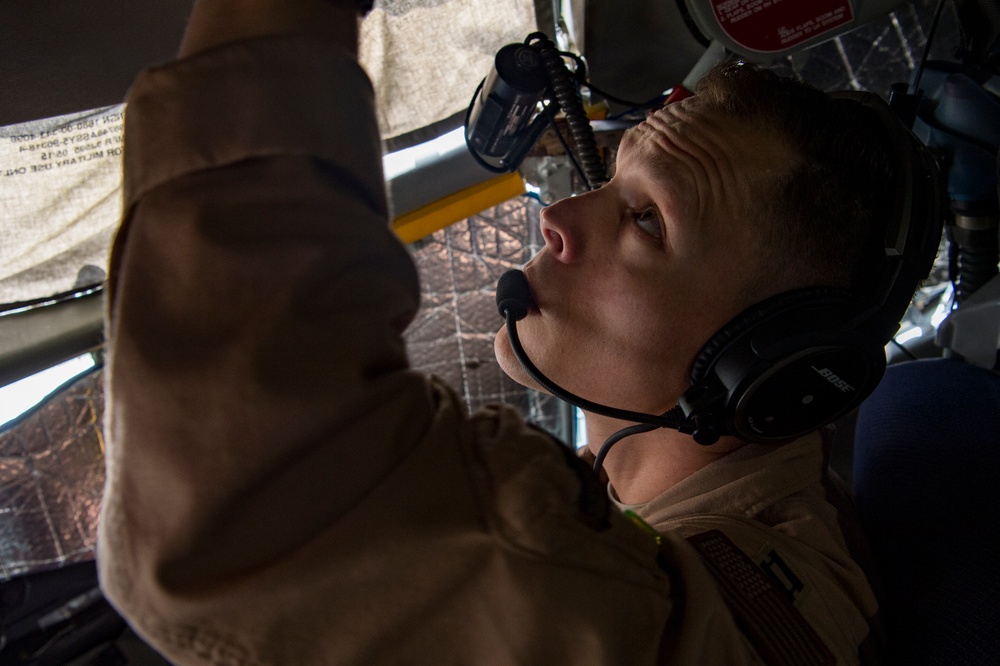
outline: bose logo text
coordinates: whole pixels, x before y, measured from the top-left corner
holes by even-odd
[[[849,385],[846,381],[842,379],[827,368],[820,369],[813,366],[811,368],[840,390],[845,393],[855,390],[853,386]]]

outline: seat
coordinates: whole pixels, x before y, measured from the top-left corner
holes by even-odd
[[[1000,410],[1000,375],[955,359],[929,359],[890,365],[880,386],[859,410],[855,436],[853,484],[859,512],[882,578],[883,619],[894,664],[1000,664]]]

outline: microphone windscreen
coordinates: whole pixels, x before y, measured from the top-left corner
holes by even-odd
[[[506,318],[506,314],[509,310],[515,320],[520,320],[527,316],[532,299],[527,279],[524,273],[519,270],[508,270],[499,278],[496,293],[496,300],[499,313],[502,318]]]

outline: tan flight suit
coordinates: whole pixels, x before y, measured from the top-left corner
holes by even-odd
[[[814,649],[817,635],[838,663],[854,663],[876,605],[866,581],[848,555],[833,506],[826,502],[819,434],[776,450],[749,446],[687,479],[637,512],[663,529],[662,546],[617,510],[584,466],[506,406],[469,414],[449,388],[408,369],[400,333],[418,306],[418,285],[412,262],[389,230],[371,88],[357,64],[330,45],[303,39],[261,39],[220,48],[144,73],[131,92],[127,111],[124,221],[113,250],[109,297],[108,481],[98,546],[102,585],[112,602],[146,638],[177,664],[761,664],[758,645],[747,633],[762,586],[755,576],[781,581],[808,625],[778,637],[814,632],[793,654]],[[733,543],[756,563],[745,585],[714,570]],[[795,663],[823,663],[824,653]]]

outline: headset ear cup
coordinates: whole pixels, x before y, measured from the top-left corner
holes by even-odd
[[[847,290],[833,287],[813,287],[778,294],[738,314],[705,344],[692,367],[693,386],[681,396],[680,405],[697,430],[707,429],[757,442],[788,441],[832,421],[868,395],[885,369],[883,348],[854,329],[862,317],[859,301]]]
[[[835,287],[810,287],[777,294],[749,307],[737,315],[718,331],[705,343],[693,362],[690,374],[692,384],[697,384],[703,380],[720,353],[736,339],[773,315],[788,311],[801,304],[810,305],[827,301],[840,305],[849,305],[854,302],[849,291]]]

